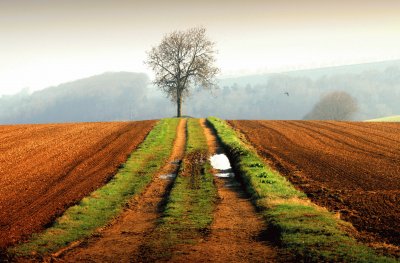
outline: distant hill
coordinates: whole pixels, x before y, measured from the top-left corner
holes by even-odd
[[[192,92],[192,96],[183,103],[183,114],[195,117],[203,117],[212,115],[227,119],[303,119],[323,96],[333,91],[345,91],[357,101],[358,111],[353,115],[352,120],[365,120],[400,114],[400,61],[395,61],[291,72],[279,74],[249,76],[233,79],[220,80],[220,88],[211,93],[197,89]],[[175,116],[175,105],[168,100],[159,90],[149,84],[149,79],[145,74],[125,72],[110,72],[84,79],[74,81],[54,87],[47,88],[30,94],[25,89],[17,95],[0,97],[0,124],[19,123],[80,122],[152,119]]]
[[[146,99],[146,91],[149,80],[145,74],[132,73],[128,72],[120,72],[116,73],[107,73],[71,82],[48,88],[29,94],[25,91],[13,96],[4,96],[0,98],[0,123],[40,123],[63,122],[79,122],[121,120],[135,119],[141,115],[141,106]]]
[[[288,72],[276,74],[253,75],[220,80],[220,85],[225,93],[229,90],[236,89],[236,97],[240,97],[241,104],[235,102],[232,110],[238,109],[233,115],[231,111],[226,110],[230,118],[257,119],[302,119],[313,107],[321,97],[333,91],[345,91],[357,100],[358,110],[353,116],[353,120],[363,120],[386,116],[400,114],[400,67],[400,60],[353,65]],[[226,102],[235,100],[225,99],[221,107],[228,107]]]
[[[391,60],[389,61],[385,61],[368,63],[337,66],[309,69],[292,71],[277,73],[271,73],[248,75],[237,77],[228,78],[224,78],[219,80],[219,84],[222,86],[228,86],[236,84],[239,85],[254,85],[265,84],[269,79],[279,75],[283,75],[293,77],[306,77],[315,80],[319,78],[327,77],[335,75],[360,74],[364,72],[380,70],[395,67],[400,67],[400,60]]]

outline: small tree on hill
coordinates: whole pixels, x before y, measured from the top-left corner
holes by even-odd
[[[309,120],[349,120],[353,114],[358,110],[357,103],[353,97],[347,93],[343,91],[335,91],[328,94],[321,98],[319,102],[317,102],[313,109],[303,118]]]
[[[190,90],[193,85],[196,85],[206,89],[216,88],[215,77],[219,70],[214,64],[216,51],[214,42],[210,41],[206,36],[206,28],[199,27],[190,29],[186,31],[175,31],[165,36],[159,45],[151,49],[148,53],[148,59],[145,63],[150,66],[155,73],[155,80],[152,82],[163,91],[171,100],[177,104],[177,117],[181,117],[182,105],[184,99],[190,95]]]

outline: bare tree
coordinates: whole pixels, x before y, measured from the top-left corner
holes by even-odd
[[[177,117],[181,117],[182,102],[190,95],[190,90],[193,85],[199,86],[206,89],[216,88],[215,77],[219,70],[215,65],[215,43],[209,40],[206,36],[206,28],[199,27],[190,29],[186,31],[176,31],[164,36],[162,42],[157,46],[152,48],[148,55],[148,59],[145,63],[150,66],[155,73],[155,80],[152,82],[161,89],[171,100],[177,104]]]
[[[319,102],[317,102],[313,109],[303,119],[310,120],[312,119],[317,120],[349,120],[353,114],[358,110],[357,103],[353,97],[347,93],[343,91],[335,91],[328,94],[321,98]]]

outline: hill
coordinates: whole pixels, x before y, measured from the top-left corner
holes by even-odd
[[[218,89],[211,93],[197,89],[193,91],[192,96],[183,103],[183,114],[196,117],[217,116],[227,119],[275,119],[290,120],[303,119],[323,96],[334,91],[344,91],[350,95],[357,101],[358,111],[352,116],[352,120],[366,120],[386,116],[396,115],[400,113],[400,60],[394,61],[290,72],[286,73],[248,76],[232,79],[222,79]],[[150,79],[144,74],[125,72],[113,72],[71,82],[32,93],[23,91],[13,96],[4,96],[0,98],[0,124],[21,123],[79,122],[94,121],[137,120],[153,119],[174,116],[176,107],[157,89],[148,84]]]
[[[225,107],[224,114],[219,116],[234,119],[302,119],[324,95],[334,91],[343,91],[349,94],[357,101],[358,111],[353,116],[352,120],[363,120],[399,114],[400,110],[400,67],[400,60],[395,60],[376,63],[372,63],[306,70],[272,74],[245,76],[238,78],[224,79],[220,81],[223,94],[228,94],[232,98],[226,97],[217,104]],[[232,101],[229,105],[223,101]],[[241,103],[237,103],[237,98],[240,98]]]
[[[30,94],[25,90],[13,96],[4,96],[0,98],[0,123],[20,123],[85,122],[119,120],[138,119],[141,110],[141,106],[146,99],[146,91],[149,78],[144,74],[125,72],[119,72],[115,73],[106,73],[44,89]],[[146,117],[142,113],[141,117]]]
[[[400,67],[400,60],[389,60],[391,61],[386,61],[367,63],[336,66],[318,68],[290,71],[278,73],[271,73],[248,75],[237,77],[232,77],[220,79],[219,83],[223,86],[229,85],[228,86],[236,84],[241,85],[254,85],[263,84],[272,78],[278,75],[284,75],[292,77],[304,77],[309,78],[313,80],[317,80],[318,78],[327,77],[334,75],[353,74],[360,74],[364,72],[382,70],[389,68],[396,67]]]

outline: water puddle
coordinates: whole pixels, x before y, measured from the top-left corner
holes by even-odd
[[[176,177],[178,175],[174,174],[162,174],[164,175],[160,175],[159,178],[162,179],[166,179],[164,180],[171,179],[172,179]]]
[[[226,183],[225,182],[224,187],[229,188],[236,188],[240,186],[239,184],[235,182],[236,183]]]
[[[234,173],[216,173],[215,175],[216,177],[225,178],[230,178],[234,177]]]
[[[223,178],[232,178],[235,176],[233,172],[232,173],[232,168],[230,163],[229,160],[225,154],[216,154],[210,157],[211,166],[219,172],[215,174],[216,177]]]
[[[177,159],[179,160],[174,160],[169,163],[173,164],[178,165],[181,163],[181,160]]]
[[[225,154],[216,154],[212,156],[211,155],[210,160],[211,164],[214,169],[221,170],[227,170],[231,169],[231,166],[229,160]]]

